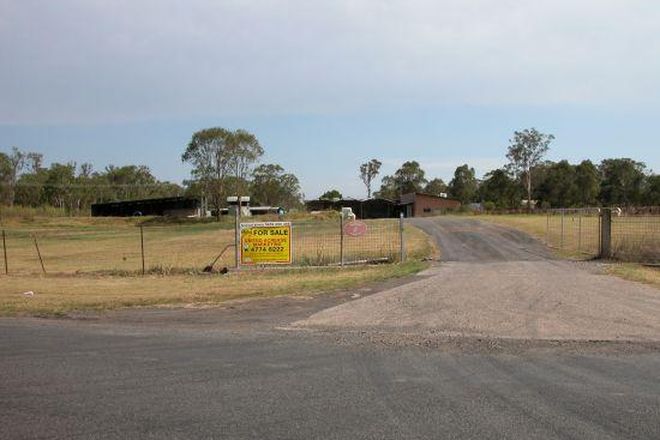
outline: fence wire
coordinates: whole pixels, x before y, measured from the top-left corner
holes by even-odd
[[[547,244],[552,247],[556,248],[569,255],[579,257],[595,257],[599,255],[600,249],[600,210],[588,208],[586,209],[564,209],[548,211],[546,217],[546,226],[545,239]]]
[[[198,272],[217,258],[226,246],[232,246],[215,262],[215,268],[233,267],[235,263],[234,245],[235,235],[234,225],[226,222],[197,224],[133,226],[107,226],[101,225],[60,228],[4,228],[8,274],[26,275],[43,273],[41,262],[47,274],[138,274],[142,272],[143,256],[145,272],[159,274]],[[292,222],[292,265],[297,266],[314,266],[335,265],[371,261],[396,261],[399,257],[400,242],[399,223],[398,219],[365,220],[367,231],[363,237],[342,236],[339,219],[313,221]],[[5,271],[2,245],[0,241],[0,275]],[[242,219],[248,222],[254,219]]]
[[[610,256],[616,260],[649,263],[660,263],[660,206],[651,208],[611,208],[611,230],[610,241],[611,245]],[[563,209],[551,210],[546,213],[545,240],[548,245],[560,250],[566,255],[578,257],[597,257],[601,255],[602,225],[601,209],[595,208],[585,209]]]
[[[660,263],[660,207],[652,208],[635,208],[613,209],[612,216],[612,235],[611,252],[613,258],[625,261]]]

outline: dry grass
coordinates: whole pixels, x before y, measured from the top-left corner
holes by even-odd
[[[218,304],[228,300],[252,297],[267,297],[285,294],[306,295],[360,286],[373,282],[414,273],[426,267],[424,263],[414,261],[402,264],[352,267],[346,268],[266,270],[248,271],[224,275],[210,274],[201,275],[145,276],[52,276],[25,277],[21,276],[0,276],[0,315],[55,315],[78,311],[102,311],[125,307],[188,304]],[[24,295],[28,291],[34,292],[33,296]]]
[[[97,273],[128,273],[141,271],[140,230],[138,223],[140,219],[48,217],[7,221],[3,226],[7,234],[7,249],[10,274],[29,275],[41,273],[41,269],[33,239],[36,236],[47,273],[62,274]],[[144,228],[145,264],[147,269],[164,273],[199,270],[212,261],[225,246],[234,242],[233,224],[228,221],[155,225],[147,218]],[[338,263],[340,251],[339,224],[337,220],[323,218],[316,220],[294,221],[293,238],[293,258],[296,265],[321,265]],[[393,219],[381,220],[367,220],[368,232],[364,237],[344,237],[344,261],[368,260],[384,257],[396,261],[399,250],[398,221]],[[407,252],[413,258],[421,258],[432,252],[425,234],[417,229],[407,225],[405,232]],[[231,248],[216,265],[219,267],[233,265],[234,256]]]
[[[207,303],[216,304],[230,299],[288,294],[306,294],[356,286],[375,281],[405,275],[419,270],[425,265],[414,261],[405,264],[317,269],[249,270],[224,276],[199,272],[227,245],[234,242],[233,222],[178,222],[159,224],[152,219],[93,218],[85,217],[15,217],[4,220],[2,227],[7,233],[9,276],[0,275],[0,315],[19,315],[59,314],[79,310],[104,310],[122,307],[167,304]],[[298,264],[333,264],[339,261],[339,221],[322,217],[294,221],[294,261]],[[398,220],[368,220],[368,235],[360,238],[345,237],[345,261],[386,256],[395,259],[399,249]],[[433,252],[428,237],[420,230],[407,226],[405,232],[408,255],[413,259],[427,256]],[[147,275],[141,278],[140,223],[144,224],[144,235]],[[48,275],[42,275],[33,239],[36,235]],[[234,257],[231,248],[215,267],[232,266]],[[22,295],[27,291],[35,292],[34,296]]]
[[[609,266],[607,270],[610,274],[626,279],[652,285],[660,289],[660,267],[651,267],[633,263],[621,263]]]

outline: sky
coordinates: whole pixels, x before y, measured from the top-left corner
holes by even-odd
[[[405,160],[417,160],[429,177],[449,181],[456,167],[467,162],[479,176],[506,163],[505,153],[513,131],[532,127],[556,137],[547,156],[548,160],[597,161],[610,157],[628,157],[645,162],[650,169],[660,171],[660,150],[657,125],[660,118],[660,2],[648,0],[555,0],[551,1],[475,0],[287,1],[215,0],[0,0],[0,152],[14,147],[43,153],[47,162],[92,162],[98,170],[109,164],[145,164],[159,179],[179,182],[189,177],[190,168],[181,162],[181,154],[194,132],[206,127],[244,128],[256,135],[266,152],[263,162],[279,164],[299,177],[305,197],[312,198],[333,187],[356,199],[367,195],[358,173],[359,164],[375,157],[383,162],[381,176],[393,173]]]

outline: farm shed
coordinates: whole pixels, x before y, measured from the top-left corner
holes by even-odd
[[[201,216],[201,204],[199,200],[195,198],[181,197],[171,197],[167,198],[159,198],[112,202],[91,204],[91,216],[96,217],[102,216],[115,217],[146,216],[171,216],[178,217]]]
[[[441,213],[446,210],[459,208],[461,205],[461,201],[419,192],[415,192],[402,195],[399,200],[399,207],[406,217],[420,217],[436,215]]]
[[[364,200],[348,199],[335,201],[329,200],[310,200],[305,202],[308,211],[339,210],[343,207],[350,207],[357,217],[361,219],[388,218],[397,217],[399,212],[396,203],[387,199],[375,198]]]

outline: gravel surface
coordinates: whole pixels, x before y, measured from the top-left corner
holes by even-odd
[[[295,323],[296,327],[347,329],[431,333],[435,335],[553,340],[637,341],[660,341],[660,291],[652,287],[600,274],[596,263],[591,264],[554,260],[541,244],[523,233],[469,219],[435,218],[431,219],[415,219],[415,223],[435,237],[441,247],[444,262],[429,271],[424,279],[316,313],[309,318]]]

